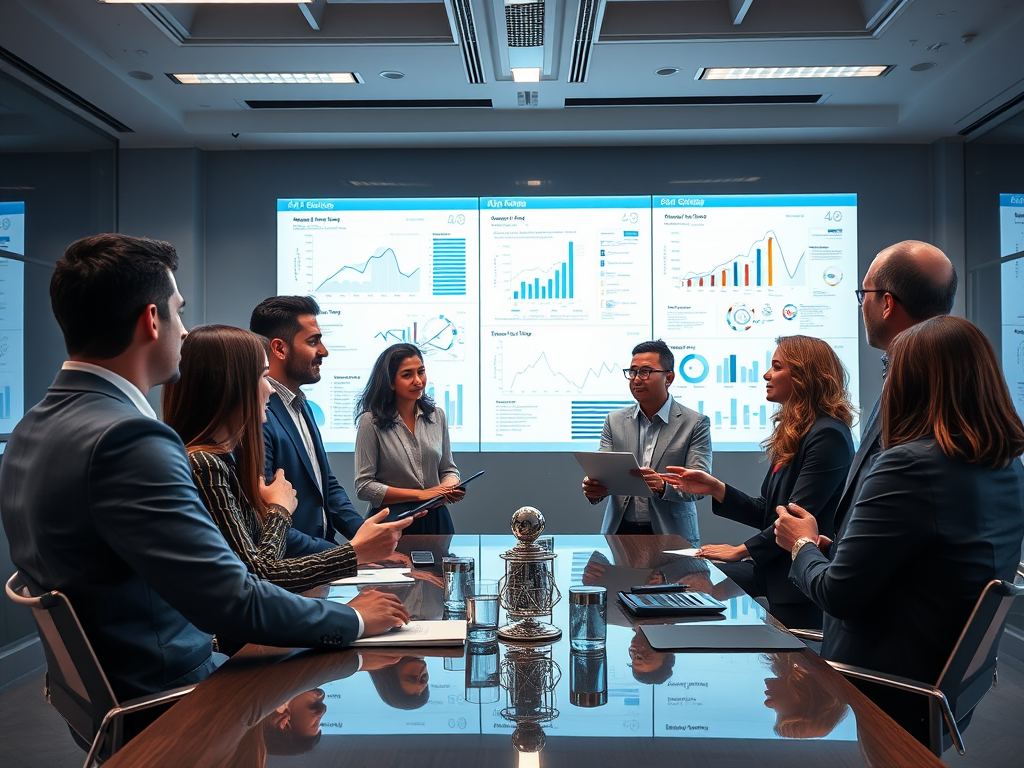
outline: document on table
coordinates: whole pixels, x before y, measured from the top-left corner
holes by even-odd
[[[454,646],[464,644],[467,634],[467,622],[463,620],[427,620],[425,621],[412,621],[405,625],[380,635],[360,638],[351,643],[352,647],[421,646]]]
[[[357,575],[343,578],[331,582],[331,586],[356,585],[367,585],[405,583],[415,581],[409,574],[409,570],[400,568],[379,568],[377,569],[358,569]]]
[[[650,497],[654,495],[644,479],[629,473],[640,469],[635,456],[629,452],[597,451],[599,452],[574,452],[574,456],[588,477],[606,487],[610,494],[640,497]]]
[[[685,548],[687,549],[667,550],[664,552],[667,554],[672,554],[687,557],[698,557],[697,553],[699,549],[695,548]]]

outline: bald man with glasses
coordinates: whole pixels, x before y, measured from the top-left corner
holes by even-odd
[[[674,355],[662,340],[642,342],[634,348],[631,364],[624,372],[637,405],[613,411],[606,417],[602,433],[600,451],[632,452],[641,467],[640,471],[654,495],[650,497],[609,496],[607,488],[585,476],[581,489],[592,505],[607,498],[601,533],[621,535],[677,534],[699,547],[699,534],[696,503],[703,495],[683,493],[667,485],[659,474],[671,464],[711,472],[712,452],[709,419],[675,401],[668,392],[674,378]]]

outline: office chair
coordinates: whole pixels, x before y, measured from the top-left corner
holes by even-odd
[[[122,702],[118,702],[72,607],[66,596],[58,591],[45,592],[18,571],[6,583],[7,596],[14,602],[31,608],[47,661],[44,693],[47,700],[85,743],[91,743],[84,768],[90,768],[108,742],[108,757],[123,745],[123,716],[175,701],[190,692],[195,686],[183,687]]]
[[[984,588],[935,685],[929,685],[907,678],[827,660],[832,667],[846,676],[929,697],[929,749],[940,758],[945,748],[944,737],[947,732],[959,754],[964,756],[965,748],[958,724],[972,711],[997,680],[997,650],[1013,600],[1024,592],[1024,584],[992,580]],[[821,631],[796,629],[789,632],[802,639],[822,641]],[[1024,562],[1017,569],[1019,583],[1024,576]]]

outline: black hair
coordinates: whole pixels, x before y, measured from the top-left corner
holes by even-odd
[[[290,345],[301,329],[300,316],[309,315],[318,316],[321,308],[311,296],[275,296],[262,301],[252,312],[249,327],[252,332],[267,338],[268,340],[281,339]]]
[[[634,679],[641,684],[654,685],[659,685],[664,683],[672,676],[675,660],[675,653],[667,653],[664,658],[661,665],[657,669],[646,672],[642,672],[631,666]]]
[[[107,360],[119,355],[129,348],[140,316],[150,304],[155,304],[159,319],[170,320],[169,301],[175,290],[170,273],[177,269],[178,259],[174,246],[166,242],[112,233],[82,238],[69,245],[61,259],[57,261],[50,283],[51,307],[63,333],[68,354]]]
[[[422,352],[416,345],[405,343],[397,343],[384,350],[375,362],[368,381],[356,404],[354,421],[358,422],[363,413],[370,413],[375,424],[382,427],[390,427],[396,424],[399,418],[394,396],[393,385],[402,361],[410,357],[416,357],[422,360]],[[431,398],[425,392],[418,401],[419,409],[428,416],[433,414],[436,406]]]
[[[405,656],[398,663],[376,670],[370,670],[369,674],[378,694],[384,702],[393,708],[404,710],[414,710],[422,707],[428,702],[430,694],[429,684],[421,692],[413,694],[406,692],[401,686],[401,681],[399,675],[399,667],[410,661],[422,661],[417,657],[411,657]]]
[[[954,267],[950,264],[951,279],[937,280],[935,275],[922,274],[921,268],[912,257],[917,242],[910,241],[893,247],[886,258],[880,260],[875,272],[876,288],[888,292],[897,298],[909,316],[916,321],[949,314],[953,306],[958,285],[958,275]]]
[[[640,354],[651,353],[657,353],[659,357],[659,361],[662,369],[674,372],[674,355],[666,343],[662,339],[646,341],[635,346],[632,351],[633,356]]]

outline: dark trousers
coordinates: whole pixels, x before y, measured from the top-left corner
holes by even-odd
[[[628,521],[623,519],[616,531],[616,535],[653,535],[654,532],[651,524],[644,524]]]

